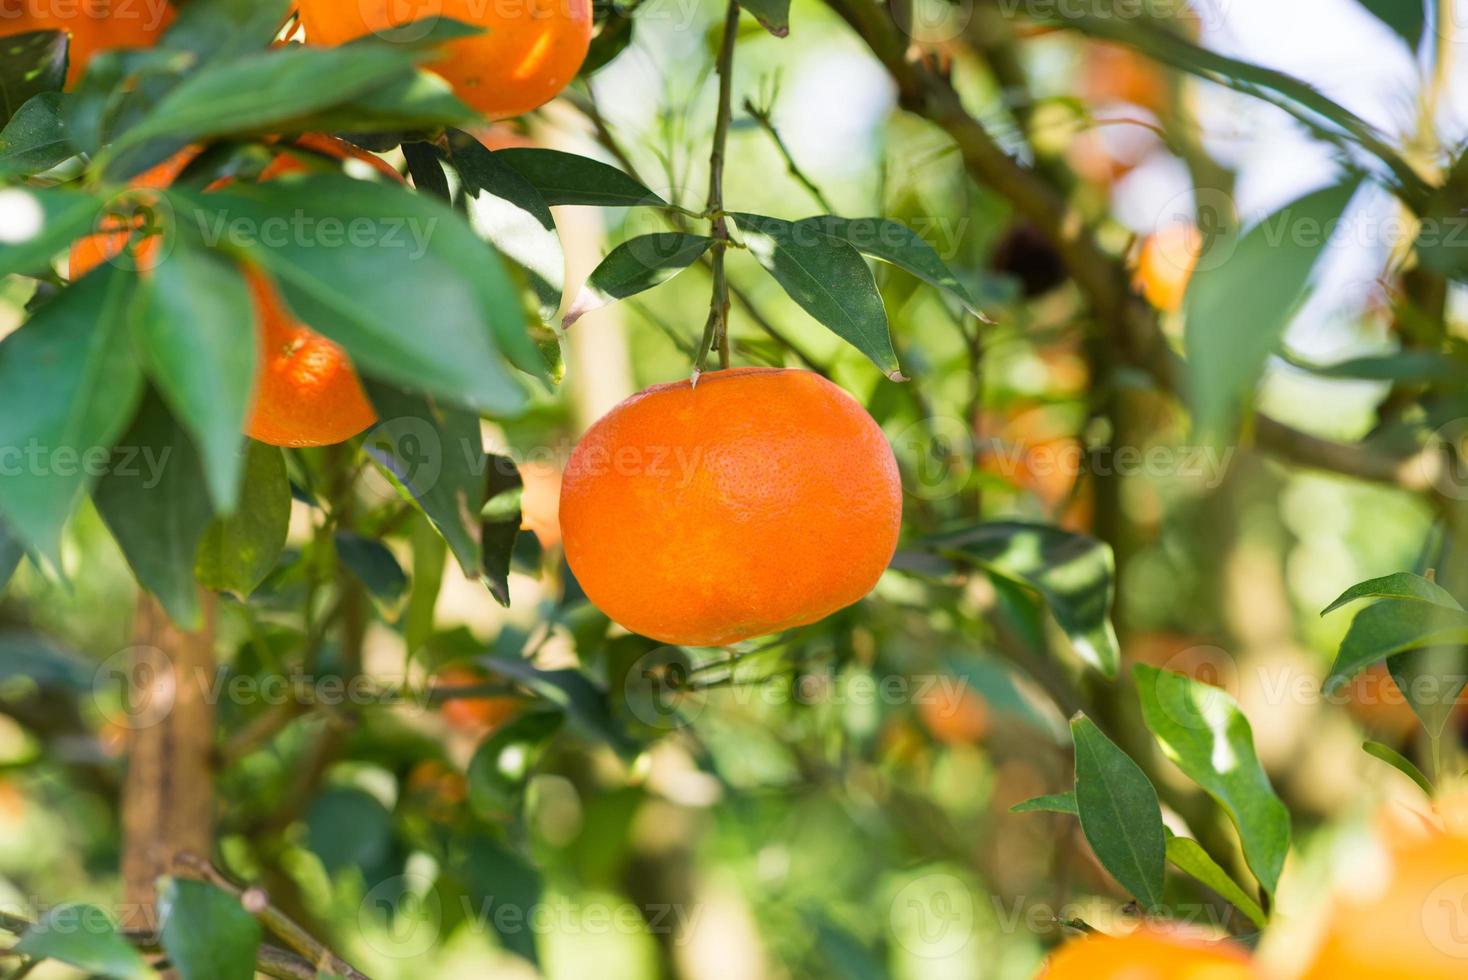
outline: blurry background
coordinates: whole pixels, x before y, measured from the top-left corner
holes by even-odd
[[[499,730],[515,705],[493,700],[308,711],[232,762],[222,785],[224,855],[373,976],[682,978],[1028,978],[1057,937],[1056,914],[1104,926],[1122,902],[1065,816],[1008,814],[1011,804],[1071,785],[1062,714],[984,624],[981,613],[1004,598],[974,583],[930,588],[894,572],[869,602],[745,656],[735,670],[705,666],[709,687],[682,700],[686,726],[628,692],[611,707],[647,737],[628,753],[568,730],[543,747],[517,822],[466,773],[479,743]],[[818,365],[861,399],[888,431],[904,465],[910,535],[968,516],[1029,516],[1100,534],[1115,547],[1120,569],[1116,616],[1125,658],[1190,671],[1228,686],[1241,700],[1272,778],[1298,819],[1299,844],[1280,899],[1304,921],[1326,869],[1406,781],[1359,751],[1363,734],[1419,753],[1412,713],[1378,670],[1333,705],[1316,692],[1349,618],[1317,612],[1352,582],[1417,566],[1432,525],[1427,505],[1399,492],[1285,468],[1245,450],[1197,448],[1175,403],[1136,384],[1104,411],[1081,302],[1046,246],[994,194],[970,181],[944,135],[898,110],[886,73],[823,5],[795,0],[790,40],[773,39],[745,18],[726,196],[734,207],[794,218],[828,210],[788,169],[775,141],[740,102],[764,114],[834,213],[895,216],[922,233],[956,269],[995,321],[971,337],[937,294],[888,269],[879,270],[909,386],[893,385],[797,309],[740,253],[734,253],[736,361]],[[1339,174],[1332,151],[1265,103],[1166,72],[1132,54],[1057,32],[1018,39],[1033,96],[1002,89],[954,42],[992,6],[919,4],[922,42],[950,66],[971,110],[1019,153],[1016,113],[1031,114],[1038,149],[1078,175],[1074,194],[1116,250],[1141,258],[1145,239],[1162,232],[1153,278],[1184,281],[1200,160],[1217,169],[1247,224]],[[88,504],[68,538],[69,582],[49,582],[25,565],[0,603],[0,903],[25,910],[65,899],[107,904],[116,884],[118,757],[125,718],[96,669],[128,644],[134,586],[110,537]],[[578,664],[610,686],[652,650],[609,632],[560,574],[555,508],[559,467],[585,425],[638,387],[685,376],[707,304],[708,277],[699,267],[639,299],[588,315],[571,330],[563,389],[491,436],[523,468],[527,528],[508,613],[450,563],[426,648],[404,649],[404,596],[379,595],[365,671],[383,686],[489,679],[453,662],[481,650],[535,650],[541,666]],[[709,68],[717,4],[648,0],[629,51],[523,128],[497,127],[486,141],[560,147],[632,165],[649,187],[692,207],[702,199],[715,91]],[[1197,0],[1197,26],[1205,46],[1298,75],[1422,154],[1468,137],[1461,90],[1468,54],[1445,40],[1454,68],[1436,89],[1401,41],[1354,0]],[[1285,343],[1304,362],[1326,362],[1394,347],[1386,274],[1405,247],[1392,198],[1367,187]],[[1261,400],[1274,415],[1309,431],[1352,440],[1371,429],[1386,383],[1331,381],[1276,359]],[[268,674],[272,647],[295,643],[287,617],[300,577],[290,564],[271,577],[260,609],[222,609],[236,677]],[[624,237],[664,227],[650,214],[558,209],[574,285]],[[238,732],[272,706],[223,698],[225,726]],[[21,287],[0,285],[0,330],[17,323]],[[1105,445],[1139,449],[1137,462],[1081,451]],[[309,538],[310,515],[298,504],[298,542]],[[788,355],[760,323],[801,352]]]

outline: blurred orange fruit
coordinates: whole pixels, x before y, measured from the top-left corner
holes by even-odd
[[[566,558],[591,602],[625,628],[666,643],[696,646],[722,645],[811,623],[861,599],[872,589],[894,554],[901,523],[901,489],[896,461],[882,430],[850,395],[815,373],[798,370],[747,368],[707,373],[693,387],[688,381],[651,387],[617,406],[589,430],[574,450],[564,475],[560,512]]]
[[[1394,680],[1386,663],[1377,663],[1359,674],[1347,689],[1347,710],[1366,728],[1374,733],[1388,737],[1391,742],[1399,742],[1411,736],[1420,726],[1419,720]]]
[[[1213,941],[1198,933],[1183,928],[1144,926],[1127,935],[1090,934],[1070,941],[1052,954],[1040,976],[1041,980],[1259,980],[1260,976],[1246,951],[1233,943]],[[1354,975],[1342,974],[1338,980]]]
[[[1078,82],[1081,94],[1090,102],[1102,104],[1124,102],[1145,108],[1160,116],[1164,113],[1169,96],[1167,81],[1161,70],[1154,64],[1132,50],[1111,44],[1093,42],[1087,45]]]
[[[243,270],[255,306],[260,362],[253,402],[244,433],[259,441],[277,446],[300,447],[336,444],[359,434],[377,419],[347,354],[339,346],[293,318],[271,280],[256,268]],[[69,269],[73,281],[124,250],[131,235],[142,227],[143,218],[132,219],[130,228],[108,229],[75,242],[71,251]],[[397,180],[402,178],[382,160],[340,139],[308,133],[291,146],[339,160],[359,159]],[[190,148],[134,178],[128,185],[135,190],[162,189],[172,184],[198,153]],[[145,271],[158,261],[162,238],[154,235],[139,242],[130,260]],[[303,162],[283,152],[261,175],[262,181],[309,169]]]
[[[918,714],[924,726],[936,741],[951,745],[975,744],[981,742],[988,733],[990,722],[988,705],[984,698],[967,685],[960,682],[955,686],[942,684],[934,686],[928,696],[917,701]]]
[[[438,712],[450,726],[460,731],[477,735],[486,733],[500,726],[516,712],[521,702],[513,697],[456,697],[443,701]],[[471,687],[485,684],[488,680],[483,674],[467,668],[451,667],[439,672],[435,678],[435,686],[449,688]]]
[[[1165,312],[1174,312],[1181,309],[1186,291],[1203,245],[1202,236],[1192,224],[1175,223],[1166,226],[1148,238],[1144,243],[1137,261],[1136,283],[1143,295],[1154,307]]]
[[[95,55],[103,50],[144,48],[153,46],[172,21],[174,10],[169,0],[7,0],[4,9],[0,11],[0,34],[7,35],[37,31],[56,30],[68,32],[70,39],[67,85],[75,83]]]
[[[1333,900],[1324,939],[1302,980],[1339,980],[1344,977],[1377,980],[1459,980],[1468,975],[1468,839],[1450,835],[1433,835],[1379,852],[1369,867],[1344,869],[1348,874]]]
[[[336,46],[366,35],[383,32],[430,16],[454,20],[485,29],[484,33],[450,42],[429,67],[449,82],[458,98],[491,118],[507,118],[527,113],[554,98],[576,75],[588,52],[592,30],[591,0],[520,0],[499,4],[485,0],[439,0],[431,4],[397,3],[386,0],[299,0],[298,9],[308,43]]]

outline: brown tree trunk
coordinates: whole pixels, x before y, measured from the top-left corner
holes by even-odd
[[[128,678],[128,762],[122,797],[122,827],[123,927],[152,930],[157,928],[157,878],[175,872],[174,857],[188,851],[207,859],[212,853],[214,818],[212,783],[212,750],[215,730],[214,707],[210,698],[214,680],[215,598],[211,595],[201,595],[205,623],[199,632],[185,632],[175,625],[153,597],[141,594],[136,611],[131,665]]]

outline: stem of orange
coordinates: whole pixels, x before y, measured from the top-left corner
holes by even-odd
[[[723,205],[723,179],[727,140],[732,118],[732,82],[734,55],[740,12],[737,2],[730,0],[726,14],[721,45],[716,65],[719,82],[718,106],[710,160],[710,180],[706,211],[711,223],[711,236],[714,240],[710,255],[713,278],[713,290],[708,318],[698,352],[694,373],[694,382],[702,372],[710,350],[717,346],[721,369],[730,367],[730,348],[728,336],[729,288],[725,265],[725,253],[731,241]]]

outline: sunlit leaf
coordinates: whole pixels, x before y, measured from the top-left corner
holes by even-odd
[[[1148,910],[1162,906],[1165,871],[1165,841],[1160,804],[1155,789],[1141,769],[1085,716],[1078,716],[1070,723],[1075,746],[1076,802],[1083,833],[1102,865]]]

